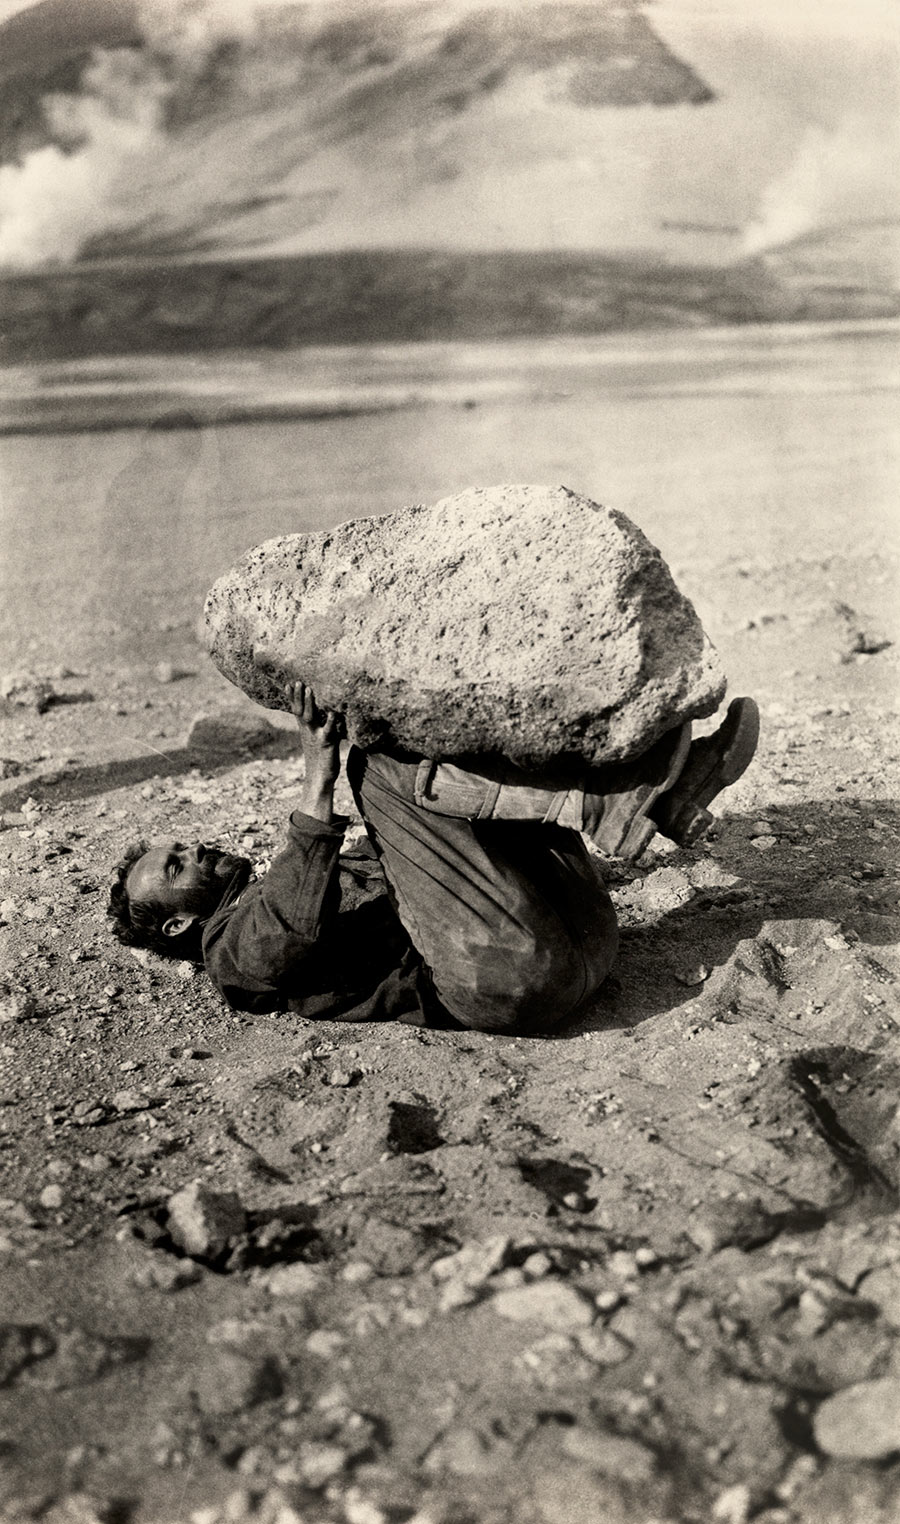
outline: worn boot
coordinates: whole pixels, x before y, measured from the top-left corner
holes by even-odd
[[[693,740],[683,767],[674,783],[656,800],[651,809],[651,819],[660,832],[682,846],[690,846],[702,836],[714,819],[707,807],[722,790],[737,781],[747,769],[757,749],[760,722],[758,706],[752,698],[742,697],[733,700],[719,728],[712,735]]]

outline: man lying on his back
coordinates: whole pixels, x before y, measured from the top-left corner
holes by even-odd
[[[712,820],[707,805],[746,770],[756,750],[760,717],[753,699],[734,699],[716,733],[692,742],[689,723],[667,732],[640,758],[587,770],[578,780],[485,765],[483,772],[398,753],[349,751],[347,777],[383,875],[385,892],[341,911],[341,867],[363,877],[373,867],[364,854],[340,859],[348,818],[333,813],[334,789],[340,769],[340,716],[319,711],[311,689],[296,683],[286,693],[300,729],[307,771],[296,810],[290,815],[287,846],[264,877],[253,882],[251,862],[213,847],[141,843],[129,849],[117,868],[108,911],[119,940],[180,958],[202,960],[215,986],[233,1008],[259,1012],[288,1007],[307,1017],[352,1020],[395,1018],[421,1024],[449,1024],[504,1033],[545,1033],[569,1019],[598,991],[614,960],[618,939],[615,914],[594,856],[588,853],[582,833],[605,855],[634,860],[658,831],[683,846],[698,840]]]

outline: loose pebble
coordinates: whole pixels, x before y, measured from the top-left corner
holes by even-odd
[[[197,1180],[169,1198],[167,1205],[167,1225],[173,1241],[189,1255],[207,1259],[218,1257],[227,1247],[230,1241],[243,1233],[246,1225],[246,1215],[239,1197],[235,1193],[216,1191]]]
[[[493,1297],[491,1305],[500,1316],[518,1322],[533,1321],[551,1329],[563,1331],[589,1326],[593,1320],[594,1310],[591,1305],[577,1290],[563,1282],[543,1280],[523,1287],[499,1292]]]
[[[321,1271],[300,1261],[293,1264],[276,1266],[263,1273],[260,1277],[260,1282],[272,1297],[294,1297],[308,1295],[321,1288],[322,1280]]]
[[[823,1453],[837,1459],[879,1461],[900,1452],[900,1377],[885,1377],[847,1387],[826,1398],[815,1414],[813,1425],[816,1442]]]
[[[638,1442],[628,1438],[586,1429],[578,1424],[564,1431],[563,1448],[569,1455],[590,1465],[593,1470],[628,1483],[639,1483],[647,1480],[654,1474],[655,1464],[653,1453]]]

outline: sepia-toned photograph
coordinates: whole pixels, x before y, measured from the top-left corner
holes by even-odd
[[[899,1524],[900,1499],[900,0],[0,0],[0,1524]]]

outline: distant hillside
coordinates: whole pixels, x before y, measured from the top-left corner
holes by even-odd
[[[5,361],[146,353],[184,353],[249,346],[284,347],[291,345],[580,334],[659,327],[900,315],[900,292],[894,286],[832,285],[813,275],[801,277],[799,250],[784,253],[786,275],[782,277],[775,256],[717,269],[677,268],[649,259],[618,260],[585,254],[519,253],[462,255],[423,251],[366,252],[273,259],[153,263],[118,262],[0,278],[0,308],[4,315],[0,356]]]
[[[464,247],[533,247],[536,200],[557,198],[567,218],[594,205],[585,168],[612,109],[701,104],[714,99],[709,86],[659,38],[637,0],[329,0],[327,4],[150,0],[43,0],[0,27],[0,266],[26,268],[90,257],[311,253],[346,247],[459,246],[460,225],[470,226]],[[500,206],[508,205],[499,239],[493,226]]]
[[[761,255],[762,262],[786,290],[808,300],[814,299],[824,305],[830,301],[838,305],[864,291],[875,298],[896,293],[900,287],[900,222],[885,219],[819,231],[791,241]]]

